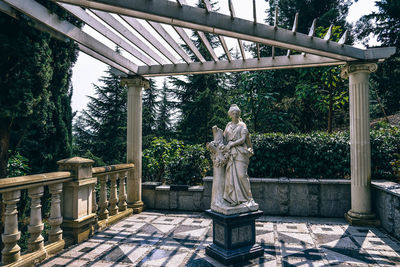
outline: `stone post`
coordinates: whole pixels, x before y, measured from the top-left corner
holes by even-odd
[[[143,204],[141,196],[142,168],[142,90],[149,87],[148,81],[142,77],[138,76],[131,77],[121,79],[121,84],[128,87],[128,100],[127,107],[128,111],[127,120],[127,162],[135,164],[133,171],[128,172],[127,187],[127,204],[129,208],[132,208],[134,213],[140,213],[143,209]]]
[[[73,172],[74,177],[73,181],[64,184],[62,207],[63,205],[63,221],[62,226],[64,231],[64,235],[71,235],[76,243],[86,240],[89,236],[93,234],[93,228],[96,215],[93,211],[93,197],[92,197],[94,185],[95,186],[97,179],[92,177],[92,166],[95,161],[78,157],[73,158],[61,160],[57,162],[60,171],[69,171]]]
[[[118,202],[119,211],[125,211],[127,207],[126,198],[127,200],[125,185],[126,185],[125,183],[126,177],[128,172],[124,172],[121,176],[120,174],[119,187],[119,204]]]
[[[118,208],[117,203],[118,205],[117,190],[117,185],[118,173],[112,173],[110,176],[111,185],[110,186],[110,200],[109,215],[116,215],[118,212]]]
[[[350,139],[351,173],[351,209],[345,215],[346,220],[353,225],[374,225],[379,224],[371,209],[371,161],[369,123],[370,125],[369,114],[369,74],[377,70],[377,64],[373,63],[349,63],[342,71],[342,78],[349,78],[349,93],[350,115]]]

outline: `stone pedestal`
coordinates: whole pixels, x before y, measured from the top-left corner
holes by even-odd
[[[95,223],[96,215],[93,211],[93,192],[97,179],[92,177],[92,166],[94,162],[93,160],[76,157],[58,161],[60,171],[72,171],[74,175],[74,180],[64,184],[62,201],[63,215],[63,219],[62,228],[65,235],[73,236],[74,242],[79,243],[89,238],[93,233],[93,224]]]
[[[379,221],[376,218],[371,209],[371,161],[369,123],[370,125],[369,114],[369,77],[370,73],[376,71],[377,67],[376,63],[349,63],[342,71],[342,78],[349,78],[349,94],[350,116],[350,139],[351,173],[351,210],[346,213],[345,217],[348,222],[353,225],[379,225]]]
[[[255,258],[263,256],[264,250],[261,246],[255,243],[256,234],[255,225],[255,219],[260,217],[263,213],[261,210],[231,215],[225,215],[209,210],[205,211],[213,220],[213,243],[206,248],[206,254],[211,257],[226,265],[236,264]]]
[[[127,120],[127,163],[134,163],[134,170],[129,172],[128,171],[127,186],[127,206],[133,209],[134,214],[142,211],[144,205],[142,201],[141,194],[142,170],[142,89],[150,87],[147,80],[139,76],[134,76],[132,77],[124,78],[121,80],[121,84],[128,87]]]

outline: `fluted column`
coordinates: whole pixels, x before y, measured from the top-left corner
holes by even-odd
[[[371,160],[369,124],[370,124],[369,115],[369,74],[377,70],[377,65],[374,63],[349,63],[342,71],[342,77],[349,78],[350,130],[350,145],[351,167],[351,210],[347,212],[345,216],[350,224],[363,225],[374,225],[379,223],[376,218],[371,209]]]
[[[4,232],[2,235],[2,240],[4,244],[4,247],[2,251],[2,264],[8,264],[17,261],[20,257],[20,248],[17,243],[20,238],[20,233],[18,230],[18,217],[17,204],[20,199],[20,190],[15,191],[3,193],[3,203],[5,204],[4,221]]]
[[[58,183],[56,184],[49,185],[49,189],[51,196],[51,206],[49,222],[51,228],[48,232],[49,236],[49,242],[51,243],[59,241],[63,240],[62,239],[62,232],[63,232],[60,226],[63,220],[61,212],[61,196],[63,183]]]
[[[127,122],[127,163],[134,163],[134,170],[128,173],[127,186],[127,201],[128,207],[133,209],[133,212],[138,213],[143,210],[143,204],[141,196],[142,168],[142,94],[142,90],[149,87],[148,81],[142,77],[137,76],[122,79],[121,84],[128,87],[128,100],[127,107],[128,111]]]
[[[28,231],[30,234],[28,241],[28,250],[31,252],[43,249],[44,242],[44,238],[41,234],[44,228],[44,225],[42,221],[41,210],[42,205],[41,204],[41,197],[43,196],[44,190],[43,185],[38,187],[30,188],[28,190],[28,194],[31,199],[30,223],[28,226]]]

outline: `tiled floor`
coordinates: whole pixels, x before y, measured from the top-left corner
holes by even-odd
[[[44,262],[41,266],[51,267],[60,266],[199,266],[222,266],[217,262],[205,255],[205,247],[212,242],[212,221],[202,213],[167,213],[155,211],[134,215],[97,234],[89,240],[65,250],[56,256]],[[341,219],[302,218],[288,217],[269,217],[265,216],[256,222],[257,242],[265,248],[265,256],[242,265],[247,266],[400,266],[400,243],[378,229],[370,227],[355,227],[349,226]]]

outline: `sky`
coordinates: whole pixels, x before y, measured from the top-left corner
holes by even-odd
[[[87,96],[92,96],[95,92],[93,84],[102,85],[98,80],[100,77],[105,75],[105,70],[107,69],[107,65],[79,51],[79,57],[73,68],[72,82],[73,86],[72,107],[72,111],[80,111],[85,108],[89,99]],[[378,9],[374,6],[375,0],[360,0],[357,2],[353,3],[350,8],[347,20],[350,23],[355,23],[362,16]],[[233,0],[236,16],[244,19],[253,20],[252,8],[248,8],[248,6],[253,4],[251,0]],[[262,0],[256,0],[257,12],[257,20],[262,22],[266,17],[265,11],[267,7],[266,1]],[[115,47],[112,43],[103,37],[88,26],[84,26],[84,31],[96,37],[109,47],[114,49]],[[229,14],[228,1],[222,0],[218,5],[220,13]],[[236,49],[236,41],[226,37],[228,47]],[[164,77],[157,77],[155,79],[158,86],[161,87]],[[143,65],[139,62],[135,62],[135,59],[126,54],[122,54],[134,62]],[[170,31],[176,41],[180,40],[174,32]],[[375,39],[372,37],[370,44],[376,43]],[[356,47],[364,48],[361,44],[355,44]],[[222,48],[220,51],[216,51],[217,55],[223,53]],[[188,0],[189,3],[197,1],[195,0]],[[152,31],[151,27],[147,27],[148,31]],[[301,19],[301,13],[298,18]],[[190,35],[190,31],[186,33]]]

